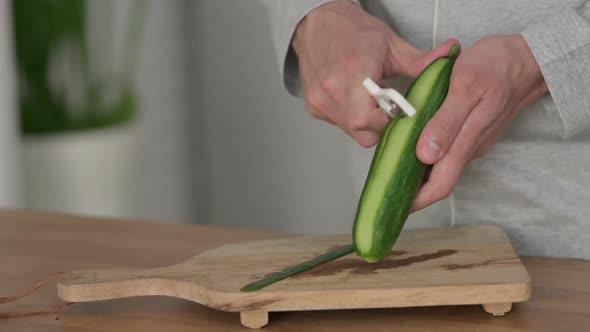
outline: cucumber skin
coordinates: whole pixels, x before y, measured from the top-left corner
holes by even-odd
[[[354,246],[351,244],[333,250],[299,264],[287,268],[264,278],[243,286],[240,290],[242,292],[252,292],[257,291],[269,285],[312,269],[342,257],[350,254],[354,252]]]
[[[356,244],[356,236],[353,235],[356,253],[367,262],[376,262],[382,260],[389,252],[397,240],[408,217],[414,199],[423,180],[427,165],[423,164],[416,156],[417,143],[423,129],[442,104],[447,94],[453,65],[455,61],[454,57],[450,58],[444,57],[450,61],[441,70],[422,110],[418,110],[418,117],[405,147],[396,173],[390,178],[387,190],[374,227],[373,242],[371,249],[363,253]],[[388,133],[394,129],[398,120],[392,120],[386,127],[376,148],[360,199],[354,223],[353,234],[355,234],[359,226],[359,215],[365,194],[367,185],[373,174],[374,170],[377,166],[383,146],[387,144]],[[406,97],[415,86],[416,79],[411,85],[406,94]],[[395,141],[388,144],[396,144]]]

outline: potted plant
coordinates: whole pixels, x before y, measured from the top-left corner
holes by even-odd
[[[134,85],[135,73],[142,28],[147,8],[147,0],[118,1],[114,0],[13,0],[12,5],[19,90],[20,127],[23,138],[23,166],[26,204],[32,208],[61,211],[82,214],[125,216],[133,216],[136,210],[135,199],[139,132],[136,125],[139,105]]]

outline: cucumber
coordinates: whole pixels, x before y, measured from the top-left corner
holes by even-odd
[[[353,240],[356,253],[368,263],[379,261],[385,257],[394,245],[408,217],[413,201],[422,182],[427,166],[416,157],[416,146],[421,133],[427,123],[442,104],[447,94],[452,70],[459,47],[453,46],[448,56],[436,59],[412,83],[406,94],[406,98],[418,112],[412,117],[392,119],[386,127],[375,150],[369,170],[358,205],[353,228]]]

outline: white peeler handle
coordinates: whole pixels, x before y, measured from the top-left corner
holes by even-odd
[[[374,81],[367,77],[362,83],[367,90],[376,100],[380,108],[384,110],[390,118],[394,118],[398,115],[394,112],[398,106],[409,118],[416,114],[416,110],[407,100],[404,96],[397,91],[391,88],[383,89],[378,86]]]

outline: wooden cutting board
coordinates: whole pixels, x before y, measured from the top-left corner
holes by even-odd
[[[218,310],[240,312],[242,324],[253,329],[268,324],[268,312],[281,311],[406,307],[423,306],[481,304],[486,311],[496,316],[503,315],[511,309],[512,303],[529,300],[530,294],[530,277],[508,239],[500,228],[489,226],[465,226],[453,228],[405,230],[389,256],[381,262],[369,264],[352,254],[294,277],[278,282],[254,293],[243,293],[238,290],[246,284],[351,242],[351,235],[309,236],[231,244],[203,252],[184,262],[166,267],[141,269],[105,269],[73,271],[58,282],[58,294],[64,301],[79,302],[106,300],[134,296],[161,295],[181,298],[200,303]]]

